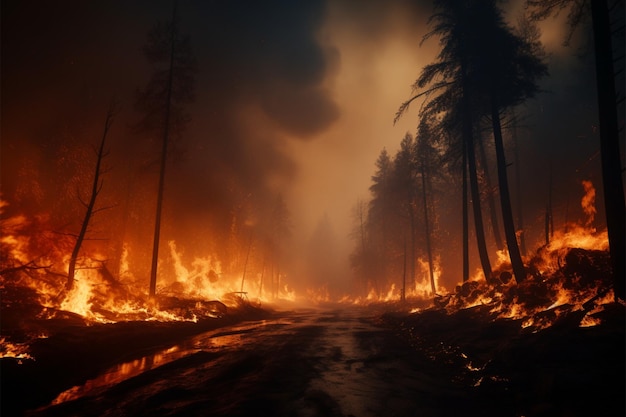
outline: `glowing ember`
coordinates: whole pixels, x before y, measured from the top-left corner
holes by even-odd
[[[580,323],[580,327],[592,327],[601,324],[601,319],[591,316],[588,314],[583,317],[583,318]]]
[[[0,358],[14,358],[22,360],[23,359],[34,359],[28,352],[28,348],[27,344],[10,343],[4,339],[6,338],[0,338]]]

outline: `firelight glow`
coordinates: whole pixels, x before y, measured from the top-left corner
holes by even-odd
[[[433,300],[426,256],[415,256],[415,276],[407,277],[405,289],[398,271],[377,278],[385,284],[375,289],[350,269],[355,222],[350,213],[358,200],[368,203],[376,161],[383,148],[393,157],[406,133],[415,134],[421,102],[416,101],[395,126],[392,121],[400,104],[416,92],[410,89],[423,67],[434,60],[440,46],[434,37],[421,45],[431,10],[430,2],[369,2],[358,7],[347,0],[274,10],[255,5],[258,15],[246,15],[230,3],[187,2],[180,7],[181,30],[189,34],[198,62],[196,101],[187,108],[191,122],[174,136],[168,162],[157,286],[162,297],[198,297],[198,308],[185,315],[143,303],[150,265],[150,242],[153,232],[159,139],[135,130],[139,118],[133,107],[135,90],[149,81],[150,71],[139,51],[152,24],[169,16],[170,2],[157,2],[148,14],[138,3],[82,4],[73,11],[46,5],[39,15],[17,5],[7,22],[3,62],[2,187],[2,247],[16,267],[52,267],[56,278],[29,283],[47,314],[54,314],[53,305],[91,320],[102,322],[131,319],[197,321],[208,309],[202,302],[219,301],[234,307],[244,297],[258,303],[338,302],[359,304],[407,298]],[[558,41],[566,32],[563,16],[540,24],[552,75],[544,87],[555,94],[530,101],[520,112],[537,129],[519,128],[520,194],[526,219],[522,232],[534,252],[538,247],[541,256],[533,261],[539,274],[554,274],[567,247],[606,251],[608,245],[598,184],[599,165],[593,112],[588,107],[588,81],[581,61]],[[460,278],[460,187],[450,170],[436,194],[438,236],[433,268],[437,297],[452,294]],[[82,251],[75,285],[59,304],[60,288],[82,214],[93,162],[89,149],[100,134],[102,115],[113,91],[122,104],[112,129],[97,210]],[[550,243],[543,247],[543,218],[547,189],[553,190],[555,229]],[[507,252],[488,242],[495,272],[508,269]],[[496,303],[502,294],[485,291],[459,308]],[[473,242],[470,247],[472,283],[483,281]],[[523,8],[521,0],[509,3],[506,18],[513,24]],[[511,306],[501,316],[520,317],[530,313],[526,306]],[[571,101],[586,111],[575,115],[561,104]],[[513,160],[511,132],[506,132],[507,159]],[[558,307],[574,300],[556,290]],[[546,185],[549,165],[559,166]],[[29,53],[45,47],[50,56]],[[112,24],[121,30],[106,37]],[[279,16],[280,25],[270,24],[272,16]],[[486,136],[486,152],[494,153]]]

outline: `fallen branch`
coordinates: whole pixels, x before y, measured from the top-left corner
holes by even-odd
[[[35,261],[30,261],[28,263],[13,267],[6,268],[0,271],[0,276],[2,276],[13,273],[21,271],[26,271],[44,269],[48,269],[52,267],[52,264],[48,265],[44,265],[44,266],[36,264]]]

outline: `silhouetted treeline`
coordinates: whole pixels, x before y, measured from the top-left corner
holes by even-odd
[[[462,264],[462,281],[469,279],[470,222],[474,225],[473,231],[483,276],[489,280],[498,272],[493,270],[494,252],[489,250],[487,231],[491,229],[497,249],[506,249],[508,260],[505,266],[520,283],[528,274],[520,250],[522,197],[518,196],[517,219],[514,214],[509,179],[509,167],[514,162],[519,165],[519,159],[507,160],[504,137],[509,132],[516,141],[517,109],[540,92],[539,81],[548,74],[539,31],[533,22],[567,2],[546,2],[543,7],[530,1],[531,16],[520,18],[515,29],[507,23],[496,1],[469,1],[439,0],[434,2],[434,12],[430,19],[430,30],[423,40],[435,37],[440,41],[439,54],[434,62],[425,66],[413,87],[413,96],[401,105],[394,120],[399,120],[414,101],[422,101],[418,116],[416,141],[409,133],[402,141],[398,153],[392,158],[384,149],[376,162],[377,171],[372,178],[371,199],[366,217],[359,224],[360,235],[352,259],[353,267],[366,286],[380,290],[382,285],[392,282],[404,289],[416,278],[415,260],[427,255],[430,267],[444,247],[432,243],[433,231],[436,237],[439,224],[431,209],[436,213],[436,193],[429,184],[438,177],[440,190],[446,190],[446,176],[449,184],[461,184],[459,197],[462,233],[452,233],[462,236],[462,249],[457,260]],[[619,142],[617,130],[611,130],[612,139],[600,138],[602,153],[606,152],[608,139],[613,145],[613,160],[602,157],[603,179],[607,193],[607,220],[613,260],[617,259],[613,249],[621,247],[623,264],[624,208],[623,195],[619,159]],[[614,110],[617,104],[614,94],[600,95],[600,113],[603,103]],[[595,40],[596,56],[614,55]],[[620,292],[623,284],[619,266],[614,266],[617,280],[616,289]],[[590,9],[577,3],[577,23]],[[498,183],[492,184],[489,167],[494,165]],[[519,166],[516,166],[516,189],[520,189]],[[504,229],[504,242],[500,243],[499,221]],[[613,94],[620,83],[609,82]],[[500,198],[497,209],[493,200],[496,195]],[[610,88],[598,84],[598,92]],[[594,9],[594,22],[600,12]],[[598,30],[594,24],[594,35],[598,38]],[[601,8],[603,17],[608,9]],[[615,228],[621,224],[621,232]]]

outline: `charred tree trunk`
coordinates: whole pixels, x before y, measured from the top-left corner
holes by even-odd
[[[474,218],[474,222],[479,256],[485,279],[490,280],[492,272],[487,250],[485,238],[480,197],[477,174],[476,159],[473,136],[473,127],[467,75],[465,58],[461,58],[462,105],[463,141],[466,149],[469,172],[470,190],[472,198],[472,205]]]
[[[406,298],[406,285],[407,263],[407,251],[406,234],[404,235],[403,256],[403,275],[402,280],[401,297],[401,301],[404,302]]]
[[[245,278],[246,275],[249,258],[252,246],[253,238],[253,234],[251,230],[249,237],[247,248],[246,255],[244,263],[242,276],[241,287],[241,293],[243,294]]]
[[[80,250],[86,236],[89,225],[92,217],[96,211],[95,206],[97,198],[102,188],[103,184],[100,179],[102,173],[101,168],[102,161],[105,156],[105,146],[107,135],[113,120],[114,112],[113,104],[109,109],[107,113],[104,125],[103,135],[97,153],[97,160],[94,172],[94,177],[89,201],[85,204],[86,210],[80,230],[70,258],[68,270],[68,276],[65,287],[65,291],[69,292],[73,287],[75,279],[76,266]]]
[[[464,283],[469,280],[469,204],[468,200],[467,157],[467,145],[465,139],[462,142],[462,215],[462,232],[463,246],[462,250],[463,254],[462,258],[462,269],[463,273],[462,278]]]
[[[547,246],[550,242],[553,234],[554,228],[553,222],[552,203],[552,166],[550,162],[549,172],[548,187],[548,200],[546,205],[545,220],[545,243]]]
[[[504,247],[499,227],[497,216],[496,206],[494,198],[494,189],[492,185],[491,177],[487,161],[486,153],[484,147],[482,137],[477,140],[481,164],[485,178],[485,185],[488,190],[487,197],[487,201],[492,228],[497,249],[501,251]]]
[[[263,288],[265,272],[266,265],[266,261],[265,257],[264,257],[262,265],[260,278],[259,283],[259,299],[262,299],[263,293]]]
[[[416,233],[417,223],[415,219],[415,203],[414,198],[415,197],[411,196],[411,202],[409,205],[410,229],[411,236],[410,236],[409,267],[409,281],[410,285],[414,286],[415,276],[416,254]]]
[[[516,206],[518,227],[521,231],[520,236],[520,245],[521,255],[523,256],[527,253],[526,246],[523,219],[523,199],[521,189],[521,168],[519,156],[519,144],[517,134],[517,128],[513,125],[512,138],[514,146],[514,155],[515,177]]]
[[[421,164],[422,186],[423,207],[424,213],[425,229],[426,247],[428,259],[429,267],[429,274],[431,286],[432,293],[434,298],[436,295],[436,289],[434,277],[434,271],[432,257],[432,252],[430,236],[430,232],[428,210],[426,180],[426,174],[425,163],[422,158]]]
[[[504,229],[505,233],[506,243],[514,274],[517,282],[523,281],[526,277],[526,271],[521,256],[517,240],[511,205],[509,188],[508,184],[507,167],[502,136],[499,109],[496,104],[494,95],[492,98],[492,120],[497,162],[499,190]]]
[[[170,56],[166,92],[163,133],[160,167],[155,224],[153,242],[153,246],[149,290],[149,296],[153,298],[156,294],[156,288],[160,235],[162,208],[166,166],[168,149],[170,130],[170,120],[172,101],[172,91],[174,71],[175,43],[175,37],[176,33],[174,24],[176,17],[176,8],[177,4],[175,1],[172,18],[172,25],[170,39]]]
[[[477,175],[477,169],[472,134],[470,134],[467,139],[469,141],[467,145],[469,171],[470,189],[472,200],[472,208],[479,256],[485,279],[490,280],[492,272],[486,244],[483,221],[478,180]]]
[[[612,268],[614,277],[614,290],[616,298],[625,299],[626,273],[626,264],[623,257],[626,252],[626,223],[625,202],[620,155],[619,136],[613,55],[610,20],[607,2],[602,0],[591,0],[591,7],[594,38],[597,90],[599,111],[600,143],[605,210]]]

